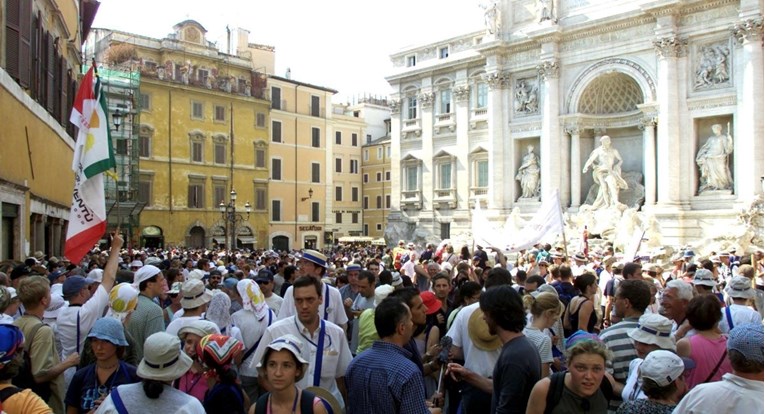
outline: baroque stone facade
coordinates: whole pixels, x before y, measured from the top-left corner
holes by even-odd
[[[683,244],[711,238],[707,222],[723,225],[739,223],[738,214],[762,193],[763,159],[763,31],[761,2],[746,0],[671,0],[647,4],[641,1],[565,0],[537,3],[555,7],[529,12],[529,0],[504,0],[487,3],[486,29],[448,40],[461,47],[443,59],[432,53],[442,42],[411,48],[391,56],[396,74],[387,78],[394,90],[391,102],[397,102],[392,118],[392,208],[389,220],[389,236],[403,237],[407,228],[419,238],[460,237],[470,232],[472,208],[478,201],[492,220],[501,224],[516,207],[527,218],[557,189],[564,209],[576,216],[598,190],[590,174],[582,174],[584,162],[605,134],[624,158],[620,171],[629,188],[619,194],[621,204],[661,229],[662,243]],[[730,125],[734,147],[725,160],[732,174],[731,192],[712,196],[699,190],[701,174],[695,160],[713,125]],[[538,155],[540,168],[540,202],[524,196],[520,180],[514,180],[530,145]],[[406,57],[416,56],[417,65],[407,68]],[[451,84],[451,96],[443,91],[444,78]],[[448,119],[450,128],[439,126]]]

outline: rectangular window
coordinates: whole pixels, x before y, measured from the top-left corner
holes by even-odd
[[[488,160],[482,160],[477,162],[477,176],[476,187],[488,187],[489,183],[488,172]]]
[[[385,181],[389,181],[391,180],[390,171],[386,171],[385,174]]]
[[[382,196],[376,196],[376,204],[375,208],[380,209],[382,208]]]
[[[371,134],[367,134],[366,137],[366,142],[367,144],[371,143],[372,139],[372,135]]]
[[[441,90],[440,93],[440,114],[446,114],[451,113],[451,90]]]
[[[358,202],[359,196],[359,188],[357,187],[352,187],[352,194],[351,201],[354,202]]]
[[[350,173],[354,174],[358,174],[359,172],[359,167],[358,165],[359,161],[357,160],[350,160]]]
[[[338,145],[342,145],[342,135],[341,131],[336,131],[335,136],[335,144]]]
[[[387,158],[390,158],[391,156],[391,148],[392,147],[388,146],[386,148],[386,154]]]
[[[406,183],[406,191],[415,191],[418,187],[418,168],[413,166],[409,166],[411,167],[406,167],[405,171]]]
[[[312,202],[311,215],[311,221],[314,222],[319,222],[320,220],[320,203],[318,202]]]
[[[146,206],[150,206],[153,204],[152,195],[152,181],[151,177],[145,177],[141,176],[139,180],[138,187],[138,201],[145,203]]]
[[[320,179],[321,175],[320,173],[321,167],[319,163],[312,163],[311,166],[311,182],[314,183],[321,183]]]
[[[204,119],[204,113],[203,104],[200,102],[192,102],[192,118],[197,119]]]
[[[386,195],[385,198],[386,202],[385,203],[385,208],[390,209],[391,205],[391,197],[390,195]]]
[[[150,111],[151,109],[151,98],[150,94],[144,93],[140,93],[140,103],[141,110],[146,111]]]
[[[200,84],[200,85],[205,86],[209,75],[208,71],[203,69],[199,69],[197,72],[197,78]]]
[[[265,128],[266,124],[266,114],[264,113],[260,112],[256,113],[256,126],[260,128]]]
[[[376,229],[377,231],[381,231],[382,229],[382,225],[381,223],[377,223],[376,225]]]
[[[214,184],[214,193],[213,206],[218,207],[221,203],[225,204],[226,200],[226,184]]]
[[[276,222],[281,221],[281,200],[272,200],[271,203],[272,203],[271,210],[271,220]]]
[[[416,55],[406,56],[406,66],[408,67],[412,67],[416,66]]]
[[[343,191],[342,186],[336,186],[335,189],[335,201],[342,201],[343,195]]]
[[[378,147],[377,150],[377,158],[378,160],[383,159],[383,149],[382,147]]]
[[[278,87],[272,86],[271,89],[271,108],[274,109],[279,110],[283,109],[281,103],[281,89]]]
[[[204,183],[200,182],[190,182],[188,188],[188,208],[204,208]]]
[[[407,100],[407,119],[416,119],[417,117],[417,98],[413,96],[414,97],[409,97]]]
[[[282,180],[282,173],[281,169],[282,165],[282,161],[283,160],[274,158],[273,160],[272,158],[271,175],[271,179],[274,180]]]
[[[351,213],[351,215],[352,220],[350,221],[354,224],[357,224],[359,221],[359,214],[356,212]]]
[[[340,158],[335,158],[335,169],[336,173],[342,173],[342,159]]]
[[[217,105],[215,107],[215,115],[214,120],[217,121],[225,121],[226,119],[226,110],[225,106]]]
[[[368,149],[364,149],[363,156],[364,161],[368,161],[369,159],[369,151]]]
[[[452,167],[451,163],[444,163],[439,165],[439,189],[450,189],[452,180],[451,173]]]
[[[444,59],[448,57],[449,55],[449,48],[450,47],[447,46],[439,48],[439,57],[440,59]]]
[[[354,133],[351,134],[352,141],[351,145],[355,147],[358,146],[358,134]]]
[[[264,211],[266,210],[267,190],[264,188],[255,188],[255,210]]]
[[[440,223],[440,237],[443,239],[449,239],[450,237],[450,223]]]
[[[199,162],[199,163],[203,162],[203,143],[201,142],[192,142],[191,147],[191,151],[192,155],[191,160],[193,162]]]
[[[366,174],[363,174],[363,183],[368,183],[369,179],[369,178],[368,174],[364,173]]]
[[[266,168],[266,160],[265,162],[266,155],[266,151],[263,149],[256,149],[255,152],[255,167],[258,168]]]
[[[215,144],[214,147],[214,160],[216,164],[225,164],[226,162],[226,145],[224,144]]]
[[[128,153],[128,141],[127,139],[123,139],[117,138],[115,141],[115,154],[120,155],[127,155]]]
[[[342,213],[338,212],[336,213],[335,214],[335,223],[338,224],[342,224]]]
[[[151,156],[151,141],[150,137],[146,136],[139,136],[138,142],[139,148],[138,147],[139,157],[147,158]]]
[[[311,96],[311,116],[318,117],[320,117],[320,108],[320,97],[318,96]]]
[[[378,182],[382,181],[382,174],[381,172],[377,172],[376,175],[376,181]]]
[[[476,97],[476,108],[486,108],[488,104],[488,87],[486,83],[482,82],[477,84]]]
[[[363,199],[362,206],[363,204],[363,209],[368,209],[369,207],[369,199],[366,195]]]
[[[369,232],[369,229],[368,224],[364,224],[363,227],[364,236],[368,236]],[[379,227],[379,224],[378,225]]]
[[[315,128],[312,128],[312,147],[317,148],[321,147],[320,136],[320,130],[321,129],[313,127]]]
[[[282,126],[281,122],[277,121],[272,121],[272,142],[281,143],[282,141],[282,133],[281,126]]]

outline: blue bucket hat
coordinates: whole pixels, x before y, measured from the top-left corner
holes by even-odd
[[[24,337],[22,331],[14,325],[6,324],[0,324],[0,365],[6,364],[13,360],[16,355],[21,349],[24,342]]]
[[[88,338],[95,338],[107,341],[117,346],[128,346],[128,343],[125,337],[123,326],[117,319],[111,318],[99,318],[96,322],[88,335]]]

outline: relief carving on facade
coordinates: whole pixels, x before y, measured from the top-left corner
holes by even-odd
[[[749,19],[741,21],[734,25],[732,30],[732,34],[736,40],[739,46],[747,42],[761,41],[763,37],[763,18],[757,18],[755,19]]]
[[[529,115],[539,113],[538,89],[537,78],[527,78],[516,80],[514,102],[514,112],[517,114]]]
[[[695,72],[694,89],[698,90],[712,88],[720,86],[728,85],[730,80],[730,48],[726,45],[720,43],[715,45],[708,45],[699,47],[698,54],[697,64]]]
[[[425,92],[420,94],[417,98],[423,109],[424,108],[428,108],[432,107],[435,100],[435,93],[431,92]]]
[[[675,36],[670,36],[658,39],[653,42],[657,55],[664,58],[673,57],[681,57],[686,56],[688,40]]]
[[[401,107],[401,103],[400,99],[391,99],[388,101],[388,105],[390,109],[392,114],[399,114],[400,112]]]
[[[537,66],[537,70],[542,79],[546,81],[550,79],[557,79],[559,76],[559,64],[557,60],[547,60],[538,65]]]
[[[470,92],[470,88],[467,86],[457,86],[452,89],[452,94],[456,102],[463,102],[468,100],[469,98]]]

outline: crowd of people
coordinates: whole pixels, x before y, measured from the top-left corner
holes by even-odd
[[[603,251],[566,254],[565,249],[542,244],[513,255],[491,248],[428,244],[422,248],[402,240],[392,249],[363,246],[286,252],[185,249],[126,249],[117,234],[105,250],[94,249],[79,264],[38,252],[22,263],[0,262],[0,411],[8,414],[81,413],[433,413],[466,414],[481,413],[763,413],[763,251],[737,257],[736,252],[715,252],[700,258],[687,249],[663,265],[648,258],[623,258],[607,244]]]

